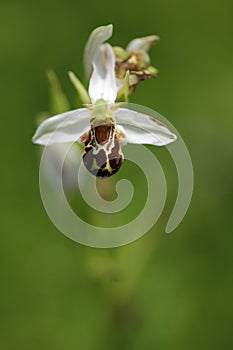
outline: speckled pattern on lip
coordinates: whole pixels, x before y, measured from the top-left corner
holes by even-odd
[[[116,129],[114,122],[113,124],[106,123],[98,126],[92,125],[90,131],[82,136],[82,141],[85,145],[83,157],[83,161],[85,166],[90,173],[98,177],[109,177],[116,173],[120,168],[123,162],[123,154],[121,150],[121,145],[122,133]]]

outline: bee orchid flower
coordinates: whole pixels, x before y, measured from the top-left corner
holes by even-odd
[[[115,56],[112,47],[108,44],[103,44],[97,50],[92,60],[93,69],[89,85],[89,95],[91,103],[81,108],[69,111],[55,116],[43,121],[36,131],[32,139],[34,143],[40,144],[46,146],[52,145],[58,143],[71,143],[78,142],[84,145],[83,161],[86,168],[94,175],[100,177],[108,177],[116,173],[121,167],[123,160],[122,146],[127,143],[144,144],[149,144],[159,146],[168,144],[176,140],[176,135],[171,132],[168,128],[159,121],[147,115],[125,108],[123,104],[116,103],[117,93],[117,87],[115,73]]]
[[[136,38],[129,42],[125,49],[117,46],[113,48],[116,58],[116,63],[115,70],[117,81],[118,91],[122,89],[125,79],[127,71],[129,73],[129,81],[130,93],[133,92],[136,86],[140,81],[156,77],[158,70],[154,67],[150,66],[150,57],[148,53],[151,47],[157,43],[161,39],[155,35],[151,35],[143,37],[139,38]]]

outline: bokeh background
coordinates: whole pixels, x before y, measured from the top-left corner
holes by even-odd
[[[231,347],[233,342],[233,283],[232,279],[233,259],[232,202],[233,188],[232,183],[233,157],[232,136],[233,84],[233,25],[233,2],[229,0],[186,1],[182,0],[121,1],[111,2],[102,0],[94,2],[42,0],[38,1],[20,0],[0,1],[1,126],[1,223],[0,248],[0,347],[5,350],[114,349],[218,350]],[[110,43],[125,46],[133,37],[154,34],[160,35],[162,41],[151,50],[152,61],[160,70],[158,79],[144,82],[139,87],[130,101],[153,108],[165,116],[176,126],[186,143],[192,158],[195,176],[195,187],[189,211],[180,226],[170,235],[164,234],[164,228],[175,199],[177,181],[174,167],[165,150],[152,150],[164,164],[168,178],[169,194],[164,214],[157,224],[146,236],[126,247],[108,250],[84,247],[68,239],[55,228],[48,218],[41,202],[38,183],[38,149],[30,140],[35,128],[35,116],[40,112],[48,109],[48,87],[45,72],[50,67],[56,71],[73,107],[76,102],[75,94],[67,76],[67,71],[72,69],[82,78],[82,52],[89,34],[96,26],[114,23],[114,34]],[[135,170],[126,164],[121,172],[130,178]],[[142,176],[139,171],[133,178],[136,192]],[[135,204],[135,213],[141,205],[140,201]]]

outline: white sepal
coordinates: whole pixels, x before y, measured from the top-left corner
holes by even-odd
[[[116,98],[117,94],[117,89],[115,75],[115,58],[114,53],[112,47],[108,44],[103,44],[97,51],[94,57],[92,62],[93,66],[93,72],[90,80],[89,89],[89,95],[91,99],[92,103],[94,103],[99,100],[102,99],[107,102],[114,102]]]
[[[105,26],[101,26],[92,31],[92,32],[89,37],[84,50],[84,66],[85,76],[88,80],[92,72],[92,61],[95,54],[98,49],[101,45],[102,44],[112,36],[113,27],[111,23],[110,25]]]
[[[125,133],[127,142],[137,144],[150,144],[158,146],[162,146],[170,143],[175,141],[177,137],[167,127],[157,120],[150,116],[131,110],[124,108],[120,108],[113,114],[115,115],[116,123],[123,126]]]
[[[152,45],[159,41],[159,37],[155,35],[151,35],[149,36],[133,39],[134,40],[130,41],[126,48],[126,51],[129,52],[148,52]]]
[[[90,114],[87,108],[82,108],[63,113],[47,119],[40,124],[35,133],[32,139],[33,142],[37,144],[45,145],[45,146],[58,143],[65,143],[74,142],[78,140],[81,135],[87,131],[90,125]]]

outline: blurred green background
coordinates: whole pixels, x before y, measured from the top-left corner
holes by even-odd
[[[1,122],[1,184],[0,287],[0,348],[7,350],[113,349],[208,350],[231,348],[233,341],[233,283],[232,279],[233,259],[232,209],[232,158],[233,65],[232,26],[233,2],[229,0],[213,1],[158,0],[139,2],[130,0],[113,2],[104,1],[90,2],[44,0],[38,1],[20,0],[0,1]],[[79,245],[58,232],[48,218],[41,202],[38,183],[38,149],[30,140],[35,128],[34,117],[40,112],[48,109],[48,86],[45,75],[46,69],[52,67],[58,75],[64,89],[75,106],[75,95],[66,73],[71,68],[82,78],[82,52],[89,34],[96,26],[114,23],[114,35],[110,41],[114,45],[125,45],[134,37],[152,34],[160,35],[162,41],[151,50],[152,63],[160,70],[158,79],[145,82],[139,86],[131,101],[153,108],[168,118],[180,132],[191,154],[195,175],[195,188],[189,211],[180,226],[170,235],[163,234],[164,228],[175,198],[176,182],[174,168],[168,176],[171,198],[159,223],[143,238],[126,247],[108,250],[100,250]],[[166,151],[155,151],[166,164]]]

